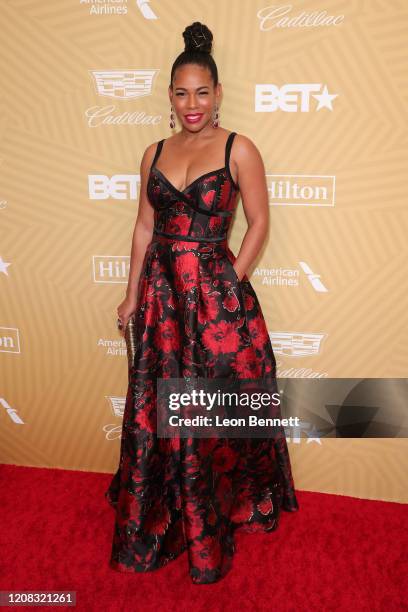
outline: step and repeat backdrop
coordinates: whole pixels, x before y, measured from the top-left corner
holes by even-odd
[[[113,473],[117,466],[128,373],[125,341],[116,327],[116,309],[126,292],[132,234],[138,208],[140,160],[148,144],[170,136],[168,86],[172,62],[183,49],[182,31],[194,21],[203,21],[214,34],[213,54],[223,88],[220,125],[251,138],[263,156],[270,202],[270,230],[266,243],[248,275],[264,310],[278,365],[278,377],[402,379],[408,375],[407,209],[406,190],[408,144],[405,111],[408,92],[407,47],[408,4],[404,1],[326,0],[268,4],[268,0],[126,0],[7,0],[1,6],[0,105],[0,296],[0,462]],[[407,439],[402,438],[328,439],[315,434],[302,436],[286,431],[297,488],[385,500],[408,501]],[[230,247],[236,255],[247,226],[241,201],[232,228]]]

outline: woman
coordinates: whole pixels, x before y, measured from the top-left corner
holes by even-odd
[[[169,91],[171,107],[171,127],[175,126],[173,110],[181,124],[179,133],[148,146],[141,161],[141,193],[132,246],[127,296],[118,308],[118,326],[124,330],[131,316],[135,314],[136,354],[129,370],[129,384],[124,413],[119,467],[105,495],[116,512],[115,526],[110,564],[116,571],[143,572],[161,568],[187,548],[191,580],[197,584],[215,582],[227,574],[233,560],[235,531],[271,531],[276,529],[281,508],[290,511],[298,510],[284,432],[269,439],[229,438],[158,438],[156,426],[156,383],[159,378],[251,378],[275,380],[275,359],[259,302],[252,286],[245,273],[257,255],[266,237],[269,211],[264,166],[258,150],[249,139],[218,126],[218,108],[221,92],[216,65],[211,55],[212,35],[206,26],[196,22],[184,31],[185,49],[173,63]],[[238,198],[239,190],[249,226],[237,258],[229,248],[226,237]]]

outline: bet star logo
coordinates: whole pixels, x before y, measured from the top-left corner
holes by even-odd
[[[330,94],[326,85],[318,83],[311,84],[303,83],[296,83],[294,84],[287,84],[280,87],[274,84],[257,84],[255,87],[255,112],[273,112],[279,110],[286,112],[314,112],[325,108],[333,112],[332,102],[339,94]],[[317,100],[318,104],[311,104],[311,98]]]

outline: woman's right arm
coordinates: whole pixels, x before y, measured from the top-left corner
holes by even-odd
[[[147,196],[147,183],[151,166],[156,149],[157,144],[153,143],[147,147],[142,158],[140,168],[140,180],[139,203],[137,216],[133,233],[131,249],[129,274],[125,300],[117,308],[118,317],[121,321],[123,330],[124,330],[131,315],[136,311],[137,303],[137,290],[142,266],[147,247],[152,238],[154,222],[154,210]]]

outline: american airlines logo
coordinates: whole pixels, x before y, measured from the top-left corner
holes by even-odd
[[[126,283],[128,279],[129,268],[130,264],[130,256],[120,256],[98,255],[94,255],[92,259],[93,279],[94,283]]]
[[[143,97],[151,95],[154,78],[160,70],[157,69],[131,69],[127,70],[103,70],[99,71],[95,70],[89,71],[94,80],[96,91],[99,95],[104,96],[122,99],[131,99]]]
[[[21,417],[18,415],[16,409],[11,407],[5,399],[6,398],[0,397],[0,414],[4,411],[10,420],[12,420],[14,424],[21,425],[25,424]]]
[[[123,337],[119,339],[113,339],[99,338],[97,342],[97,346],[103,349],[105,355],[110,356],[127,356],[127,348],[126,343]]]
[[[306,262],[302,261],[299,262],[300,270],[296,268],[278,267],[280,268],[256,268],[254,271],[252,276],[262,278],[262,285],[288,287],[299,287],[302,271],[304,276],[309,282],[316,292],[328,292],[328,290],[323,283],[319,274],[316,274]]]
[[[150,20],[159,18],[156,15],[153,11],[150,5],[150,0],[136,0],[136,4],[144,18]]]
[[[114,0],[114,2],[103,2],[96,3],[95,0],[79,0],[80,5],[85,5],[89,7],[89,15],[94,16],[112,16],[110,15],[118,16],[122,15],[124,16],[128,14],[128,0]],[[139,10],[143,18],[149,20],[153,20],[158,18],[154,12],[150,5],[150,0],[136,0],[135,4]]]
[[[89,198],[92,200],[105,200],[109,199],[122,200],[136,200],[140,183],[140,174],[134,175],[129,175],[121,174],[110,176],[99,174],[92,174],[88,176],[88,186]]]
[[[292,332],[270,332],[270,337],[274,352],[280,355],[294,357],[318,355],[320,351],[322,341],[326,334],[320,333]]]
[[[127,15],[128,13],[128,9],[127,4],[128,0],[117,0],[113,3],[109,2],[100,3],[96,3],[95,0],[79,0],[79,5],[84,5],[89,7],[89,15],[94,16],[109,16],[116,15],[114,16]]]
[[[315,273],[306,262],[300,261],[299,264],[301,268],[306,276],[307,280],[309,281],[313,288],[317,292],[328,292],[328,289],[324,285],[321,279],[320,275]]]
[[[19,331],[17,328],[5,327],[0,327],[0,352],[13,353],[21,353],[20,348]]]
[[[329,94],[327,86],[319,83],[296,83],[279,86],[271,83],[255,85],[255,112],[273,112],[277,111],[297,113],[298,112],[316,112],[324,108],[333,111],[332,102],[339,94]]]
[[[271,206],[292,206],[325,207],[334,207],[335,201],[335,177],[331,175],[289,175],[267,174],[266,177]]]

